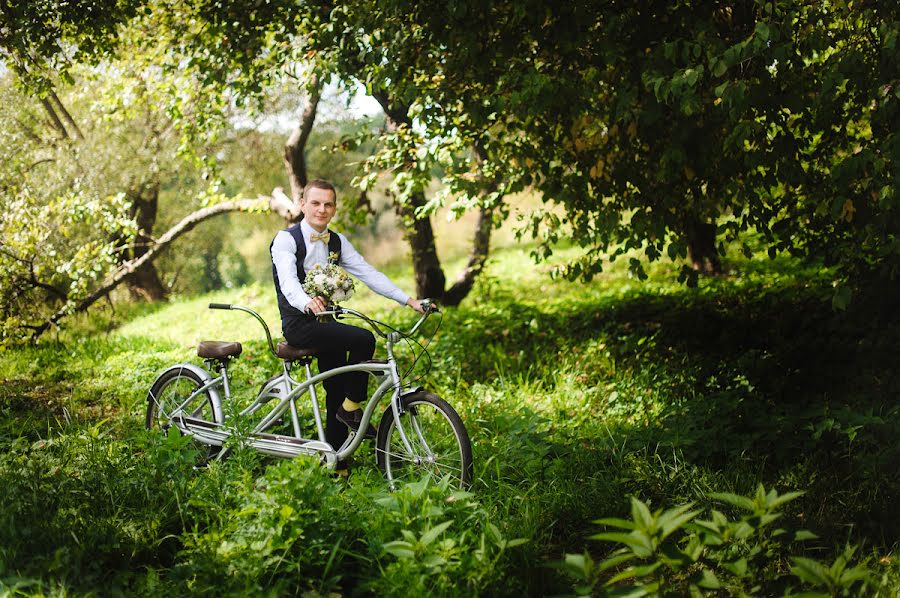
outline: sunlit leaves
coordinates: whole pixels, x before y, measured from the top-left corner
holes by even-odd
[[[416,107],[414,116],[426,140],[439,146],[454,138],[482,141],[492,165],[512,190],[532,185],[568,213],[559,236],[593,249],[587,262],[614,256],[623,248],[644,251],[642,260],[681,259],[695,223],[716,222],[731,240],[754,229],[774,256],[784,250],[841,265],[842,278],[876,272],[890,276],[898,267],[896,207],[872,199],[892,194],[897,149],[891,120],[896,120],[897,53],[882,50],[897,45],[896,7],[890,3],[872,2],[864,7],[764,2],[725,7],[716,5],[610,6],[586,3],[550,7],[541,2],[437,5],[399,1],[343,7],[318,49],[336,48],[344,75],[359,74],[371,89],[384,88]],[[448,187],[465,180],[467,165],[447,159],[441,163]],[[355,63],[348,50],[362,37],[366,42],[364,63]],[[566,273],[573,276],[594,271],[585,263],[573,265]]]

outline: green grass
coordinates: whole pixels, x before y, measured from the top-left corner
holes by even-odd
[[[898,293],[876,288],[858,295],[848,312],[832,312],[828,274],[788,259],[726,262],[727,274],[690,289],[677,284],[675,264],[657,263],[644,283],[631,278],[620,260],[588,284],[550,279],[553,263],[535,266],[521,249],[495,252],[486,272],[462,307],[446,310],[442,327],[429,348],[434,365],[422,382],[449,400],[463,416],[473,440],[476,473],[472,491],[448,502],[443,489],[415,484],[390,495],[365,444],[350,481],[336,481],[308,460],[276,461],[243,451],[205,471],[194,471],[195,451],[187,440],[142,431],[146,391],[159,371],[172,362],[191,361],[198,339],[239,340],[246,348],[233,370],[240,403],[277,366],[255,321],[244,313],[206,310],[210,301],[241,303],[259,311],[279,333],[272,290],[257,286],[198,297],[177,298],[165,304],[98,310],[53,340],[0,353],[0,591],[15,594],[204,593],[340,594],[544,595],[574,593],[582,584],[558,565],[566,554],[585,553],[602,560],[614,546],[588,538],[602,529],[596,518],[628,516],[631,495],[658,509],[690,501],[709,507],[711,492],[752,493],[760,483],[781,493],[802,489],[806,494],[783,507],[782,527],[814,530],[819,539],[772,549],[761,595],[784,591],[791,557],[806,555],[830,564],[847,542],[858,544],[873,581],[868,592],[888,594],[900,581],[896,561],[899,439]],[[412,323],[412,313],[363,292],[352,305],[400,326]],[[575,248],[555,254],[555,264],[576,256]],[[408,271],[390,272],[409,289]],[[594,580],[597,593],[612,571]]]

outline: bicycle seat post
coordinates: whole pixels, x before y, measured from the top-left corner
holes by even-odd
[[[317,399],[315,385],[310,385],[309,390],[311,400],[313,407],[313,411],[319,440],[325,441],[325,434],[320,412],[319,404]],[[308,380],[313,377],[311,370],[311,360],[307,360],[305,364],[306,379]]]
[[[290,380],[289,373],[294,362],[299,362],[304,365],[307,380],[312,379],[311,364],[313,359],[317,354],[317,350],[294,347],[285,342],[280,342],[275,349],[275,353],[283,362],[285,380]],[[314,385],[309,385],[308,390],[312,403],[314,416],[319,439],[325,443],[324,428]],[[298,436],[300,435],[299,428],[299,420],[296,414],[296,405],[293,400],[290,407],[295,423],[295,430]]]
[[[226,400],[230,400],[230,385],[228,373],[228,363],[230,359],[226,357],[227,358],[216,358],[204,359],[208,369],[216,371],[220,374],[222,378],[225,397]]]

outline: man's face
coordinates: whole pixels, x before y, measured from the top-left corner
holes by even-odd
[[[315,187],[308,190],[301,202],[300,207],[306,221],[315,229],[319,232],[323,232],[327,227],[329,223],[334,216],[336,211],[336,201],[334,193],[330,190]]]

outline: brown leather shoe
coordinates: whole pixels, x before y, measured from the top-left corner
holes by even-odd
[[[336,419],[346,425],[353,431],[358,432],[362,419],[362,410],[358,409],[353,411],[348,411],[342,406],[337,410]],[[369,424],[364,435],[365,438],[375,438],[377,434],[377,430],[373,425]]]

